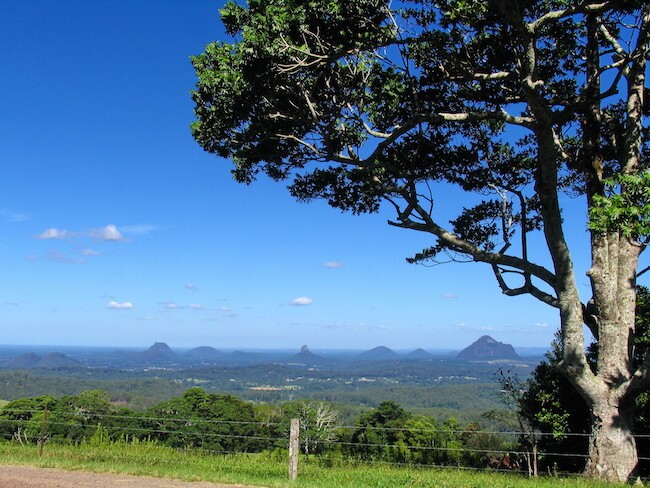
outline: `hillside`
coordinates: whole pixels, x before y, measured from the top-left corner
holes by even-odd
[[[389,348],[384,346],[378,346],[368,351],[362,352],[358,357],[358,359],[369,361],[383,361],[397,359],[400,357],[396,352]]]
[[[521,359],[514,349],[512,345],[499,342],[485,334],[472,344],[458,353],[456,357],[460,360],[473,361],[499,360],[514,359]]]

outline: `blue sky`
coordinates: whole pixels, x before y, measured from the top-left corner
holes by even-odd
[[[0,270],[0,316],[5,344],[144,346],[161,340],[176,348],[209,345],[219,348],[298,348],[304,343],[315,349],[371,348],[380,345],[396,348],[463,348],[484,333],[517,346],[547,346],[558,326],[557,312],[527,297],[504,298],[486,266],[452,264],[430,268],[406,264],[405,259],[432,243],[427,236],[385,225],[391,213],[356,217],[331,209],[321,202],[300,205],[289,196],[282,185],[262,180],[249,187],[233,183],[228,162],[202,152],[189,133],[193,107],[189,94],[196,80],[188,56],[201,52],[207,42],[224,38],[218,16],[219,1],[136,0],[72,1],[24,0],[3,2],[0,12],[0,42],[3,66],[0,78]],[[585,237],[579,217],[575,237]]]

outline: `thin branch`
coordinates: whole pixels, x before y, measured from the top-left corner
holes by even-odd
[[[292,140],[307,148],[311,151],[317,156],[321,156],[320,151],[312,144],[305,141],[294,135],[290,134],[285,134],[275,133],[274,136],[278,138],[288,140]]]
[[[629,53],[623,49],[623,48],[616,38],[610,33],[606,26],[603,22],[599,22],[599,29],[604,38],[605,38],[612,47],[616,53],[620,58],[628,58]]]
[[[468,73],[465,75],[460,76],[456,76],[448,74],[448,79],[451,81],[493,81],[506,79],[514,75],[510,72],[502,71],[501,72],[489,73]]]
[[[509,270],[504,270],[495,264],[492,265],[493,272],[502,291],[506,296],[517,296],[527,294],[555,308],[559,308],[559,301],[556,297],[541,290],[530,283],[528,278],[526,284],[517,288],[510,288],[505,281],[502,274],[509,272],[513,272],[527,276],[527,272],[520,272]]]
[[[620,388],[633,398],[635,394],[647,390],[650,386],[650,353],[647,353],[643,362],[635,372],[629,381],[623,384]]]
[[[636,276],[637,278],[644,274],[650,270],[650,266],[648,266],[636,274]]]
[[[368,133],[371,136],[383,139],[387,139],[391,137],[393,133],[385,133],[377,131],[376,131],[369,126],[366,122],[362,120],[361,122],[362,122],[364,128]]]
[[[616,1],[595,2],[587,0],[579,3],[578,5],[566,9],[549,12],[528,25],[530,32],[534,32],[541,27],[550,22],[561,19],[567,18],[580,13],[592,13],[606,10],[606,9],[616,5]]]

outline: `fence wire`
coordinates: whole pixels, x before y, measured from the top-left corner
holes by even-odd
[[[237,455],[288,448],[288,424],[278,422],[244,421],[221,419],[183,418],[177,415],[168,416],[121,415],[93,413],[81,410],[49,412],[49,418],[44,422],[44,410],[8,408],[0,419],[0,438],[5,442],[36,443],[90,441],[96,433],[107,435],[111,442],[127,441],[135,439],[154,442],[163,447],[174,436],[172,448],[214,455]],[[340,462],[443,469],[483,470],[523,473],[531,473],[532,445],[527,446],[520,441],[533,433],[520,431],[470,430],[435,428],[413,428],[337,425],[329,427],[332,437],[320,439],[301,438],[301,442],[312,442],[325,447],[321,451],[343,453],[334,460]],[[429,439],[424,441],[412,438],[410,442],[355,442],[350,439],[351,433],[360,431],[389,434],[401,434],[452,437],[455,443]],[[484,448],[458,444],[463,436],[496,436],[501,442],[500,448]],[[584,453],[541,451],[537,452],[537,460],[573,459],[583,466],[588,456]],[[301,426],[301,436],[312,430],[322,429],[322,425],[306,423]],[[565,433],[562,437],[584,439],[590,434],[580,433]],[[556,438],[552,433],[534,432],[538,442],[545,438]],[[447,458],[446,462],[432,462],[426,453],[440,454],[440,458]],[[464,456],[474,457],[479,466],[463,464]],[[230,448],[219,448],[224,441],[230,441]],[[638,439],[650,438],[648,434],[634,436]],[[639,461],[648,462],[650,457],[639,457]],[[554,470],[553,475],[571,474]],[[417,454],[423,457],[418,462]]]

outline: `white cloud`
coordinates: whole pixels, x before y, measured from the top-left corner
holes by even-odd
[[[194,291],[198,291],[198,286],[194,284],[190,283],[186,283],[183,288]]]
[[[88,249],[83,249],[81,252],[82,255],[87,256],[97,256],[101,255],[101,253],[92,249],[86,248]]]
[[[141,320],[147,321],[151,321],[155,320],[155,317],[151,316],[143,316],[138,318]]]
[[[188,307],[189,308],[193,310],[202,310],[203,308],[203,306],[199,304],[189,304]]]
[[[464,328],[466,327],[466,323],[464,322],[459,322],[453,325],[453,326],[457,328]]]
[[[331,269],[340,269],[344,267],[344,263],[343,263],[339,261],[328,261],[323,264],[324,267]]]
[[[300,297],[293,299],[290,303],[290,305],[295,306],[305,306],[310,305],[313,303],[313,299],[306,297]]]
[[[90,232],[90,236],[96,239],[103,241],[113,241],[117,242],[119,241],[124,242],[128,241],[117,228],[115,225],[110,224],[104,227],[93,229]]]
[[[484,327],[480,327],[476,330],[480,331],[485,332],[493,331],[494,329],[493,327],[487,326],[482,326]]]
[[[73,236],[71,233],[65,230],[61,230],[56,228],[51,228],[46,230],[42,233],[34,237],[38,239],[48,240],[51,239],[68,239]]]
[[[219,311],[226,313],[228,312],[232,312],[232,309],[228,307],[224,306],[223,306],[219,308]]]
[[[124,310],[129,309],[133,309],[134,307],[133,303],[129,302],[121,302],[111,301],[107,304],[106,308],[109,309]]]
[[[441,294],[441,296],[444,299],[455,299],[459,296],[453,293],[448,292]]]
[[[173,310],[177,310],[183,308],[183,307],[173,302],[166,302],[164,303],[163,304],[163,310],[166,311]]]
[[[542,323],[538,322],[533,325],[538,328],[548,328],[549,326],[549,324],[547,323]]]

